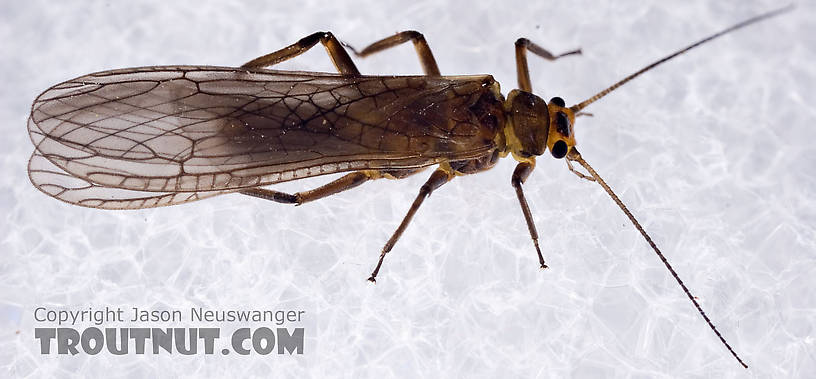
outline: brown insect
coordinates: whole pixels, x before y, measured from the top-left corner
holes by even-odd
[[[361,76],[341,42],[328,32],[314,33],[289,46],[235,68],[199,66],[163,66],[113,70],[83,76],[49,88],[33,102],[28,128],[35,150],[29,162],[29,178],[44,193],[71,204],[104,209],[137,209],[178,204],[234,192],[283,203],[302,204],[354,188],[371,179],[400,179],[437,164],[402,221],[384,247],[369,280],[374,282],[387,253],[391,250],[426,197],[456,176],[471,174],[492,168],[499,158],[511,155],[519,162],[511,179],[542,267],[547,268],[538,243],[538,235],[521,186],[535,167],[535,159],[547,150],[557,159],[565,158],[570,171],[582,178],[599,183],[649,243],[719,339],[742,365],[747,367],[723,338],[650,237],[607,184],[576,150],[573,126],[582,109],[646,71],[719,36],[786,11],[789,7],[756,16],[694,43],[647,66],[584,101],[569,107],[557,96],[548,102],[533,94],[526,58],[527,51],[549,60],[580,53],[577,49],[557,56],[524,38],[515,41],[519,88],[503,96],[496,81],[489,75],[442,76],[424,37],[416,31],[401,32],[372,44],[355,55],[363,57],[412,40],[426,75],[422,76]],[[321,42],[341,74],[278,71],[263,69],[301,54]],[[345,172],[349,174],[320,187],[291,195],[261,187],[308,177]],[[571,162],[579,163],[588,174],[573,169]]]

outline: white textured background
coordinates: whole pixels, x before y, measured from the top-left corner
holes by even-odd
[[[470,1],[339,3],[300,1],[224,5],[220,2],[57,2],[33,0],[0,4],[0,210],[0,369],[15,377],[69,376],[137,377],[141,376],[438,377],[811,377],[815,376],[816,263],[816,108],[816,7],[803,1],[793,13],[741,30],[649,73],[588,108],[596,117],[578,119],[579,149],[634,211],[727,338],[752,368],[741,369],[709,330],[657,258],[600,187],[572,176],[563,163],[544,156],[525,187],[551,269],[541,273],[509,180],[514,164],[508,160],[482,175],[458,178],[438,191],[427,202],[387,260],[376,287],[365,282],[380,249],[408,207],[428,173],[402,180],[376,182],[334,198],[297,208],[234,195],[169,208],[120,212],[69,207],[33,189],[24,173],[31,146],[25,129],[30,103],[44,89],[64,80],[103,69],[164,64],[236,65],[286,45],[316,30],[328,30],[357,47],[407,28],[424,32],[444,74],[493,73],[507,91],[515,86],[513,41],[523,35],[556,52],[582,46],[585,55],[553,63],[530,57],[534,90],[546,99],[559,94],[572,105],[666,53],[731,24],[781,5],[774,1],[615,2],[614,6],[585,1],[476,4]],[[107,305],[186,309],[190,307],[306,310],[307,352],[302,356],[41,356],[33,335],[35,306],[81,308]],[[420,73],[412,47],[405,46],[357,63],[364,74]],[[307,70],[332,70],[320,47],[283,67]],[[286,191],[312,187],[328,178],[280,185]]]

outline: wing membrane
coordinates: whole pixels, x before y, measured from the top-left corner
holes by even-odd
[[[209,196],[311,176],[362,169],[392,169],[422,167],[443,161],[480,157],[493,148],[492,137],[469,110],[486,92],[482,82],[488,77],[454,78],[400,77],[349,77],[327,74],[269,71],[243,71],[233,68],[176,66],[113,70],[85,76],[51,87],[35,100],[27,127],[36,149],[29,166],[31,181],[47,194],[78,205],[107,208],[139,208],[180,203]]]
[[[43,192],[65,202],[88,207],[107,209],[140,209],[185,203],[233,191],[181,192],[148,192],[101,186],[71,175],[65,172],[36,151],[30,158],[28,167],[29,177],[32,183]]]

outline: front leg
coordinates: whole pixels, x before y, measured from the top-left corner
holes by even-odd
[[[515,52],[517,68],[517,76],[519,88],[520,90],[532,93],[532,88],[526,54],[528,51],[538,56],[551,61],[554,61],[562,57],[575,54],[581,54],[581,48],[557,55],[555,55],[538,45],[525,38],[519,38],[515,44]]]

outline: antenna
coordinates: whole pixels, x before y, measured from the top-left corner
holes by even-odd
[[[621,86],[640,75],[663,63],[668,61],[692,49],[721,36],[736,30],[783,13],[790,11],[796,7],[792,3],[788,6],[759,15],[743,21],[698,41],[650,64],[589,98],[581,103],[571,106],[570,109],[576,114],[590,104],[596,101]]]
[[[658,256],[674,278],[697,309],[699,313],[713,331],[728,350],[744,368],[749,368],[732,348],[717,329],[709,318],[702,309],[700,305],[680,278],[658,247],[629,210],[611,188],[589,164],[585,161],[577,150],[573,147],[567,156],[568,161],[575,161],[585,168],[591,176],[607,193],[625,214]]]

